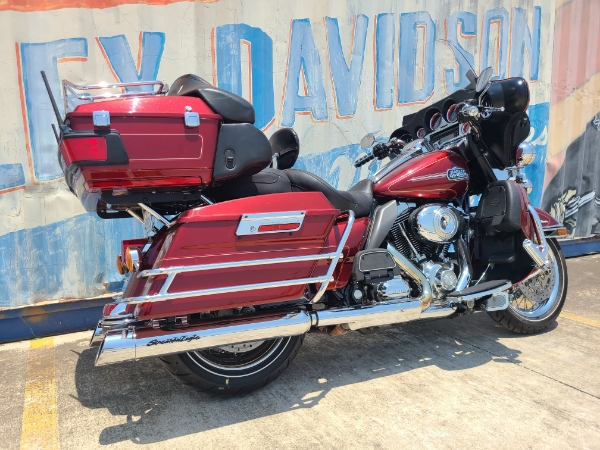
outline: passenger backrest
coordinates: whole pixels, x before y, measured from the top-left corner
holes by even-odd
[[[213,86],[202,78],[192,74],[187,74],[178,78],[171,86],[166,96],[192,96],[201,98],[214,112],[222,116],[225,123],[246,123],[253,124],[255,121],[255,111],[251,103],[239,96],[230,92]]]

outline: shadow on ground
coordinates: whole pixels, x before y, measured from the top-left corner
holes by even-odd
[[[153,443],[303,408],[313,408],[334,388],[398,374],[433,365],[445,371],[459,371],[479,366],[494,361],[505,364],[518,363],[519,352],[500,343],[497,339],[518,336],[497,326],[484,313],[449,321],[441,321],[410,325],[370,335],[351,333],[335,338],[319,335],[308,335],[299,354],[288,370],[277,380],[263,389],[243,396],[230,399],[215,399],[196,392],[178,383],[162,367],[157,358],[100,367],[93,367],[96,349],[85,349],[78,358],[75,376],[78,401],[86,408],[107,408],[111,414],[127,416],[127,423],[105,428],[99,436],[99,444],[106,445],[126,441],[142,444]]]

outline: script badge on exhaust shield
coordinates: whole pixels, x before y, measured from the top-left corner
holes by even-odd
[[[185,336],[161,340],[155,339],[147,343],[146,346],[150,346],[175,343],[182,342],[191,342],[191,341],[200,339],[200,337],[196,335],[191,335],[193,336],[185,337]]]
[[[447,179],[451,181],[467,180],[469,176],[468,177],[468,173],[465,169],[458,167],[454,167],[452,168],[447,170],[446,175]]]

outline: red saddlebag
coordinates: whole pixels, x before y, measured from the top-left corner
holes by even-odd
[[[139,273],[132,274],[130,282],[124,293],[124,300],[137,303],[136,315],[144,319],[157,318],[261,304],[276,303],[302,299],[308,283],[269,286],[285,280],[301,280],[311,277],[330,233],[335,219],[340,214],[319,191],[264,195],[229,201],[190,210],[182,214],[172,228],[156,236]],[[289,258],[312,255],[304,260],[255,265],[252,261],[279,258]],[[260,288],[239,289],[240,287],[261,284]],[[227,267],[240,262],[238,267]],[[232,289],[225,293],[220,289]],[[224,264],[220,268],[214,264]]]

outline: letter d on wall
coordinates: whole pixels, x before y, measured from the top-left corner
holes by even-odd
[[[400,32],[398,86],[398,103],[402,104],[425,101],[433,92],[435,77],[435,49],[436,29],[429,13],[424,11],[409,13],[402,13],[400,21]],[[424,57],[423,88],[416,90],[416,66],[417,58],[422,58],[421,54],[417,55],[417,50],[424,50]],[[430,43],[424,47],[417,48],[419,27],[424,29],[423,45]]]

